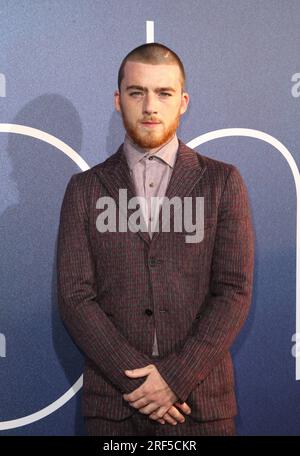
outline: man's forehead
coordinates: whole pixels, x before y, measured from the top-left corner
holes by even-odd
[[[180,71],[178,65],[174,64],[152,64],[132,61],[128,61],[125,65],[124,70],[124,78],[126,85],[131,84],[135,85],[144,82],[154,83],[158,83],[163,86],[170,85],[175,85],[180,84]]]

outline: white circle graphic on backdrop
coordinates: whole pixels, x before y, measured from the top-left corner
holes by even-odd
[[[297,197],[297,247],[296,282],[296,332],[300,333],[300,315],[299,288],[300,282],[299,277],[300,267],[300,258],[298,246],[300,245],[300,233],[298,229],[300,226],[300,213],[298,205],[300,204],[300,180],[299,171],[295,161],[292,155],[282,143],[272,136],[258,130],[241,128],[227,128],[209,132],[201,135],[188,142],[187,146],[193,148],[215,139],[234,136],[249,137],[261,140],[270,144],[284,156],[288,163],[292,172],[295,182]],[[41,130],[26,126],[14,124],[0,123],[0,132],[18,134],[32,137],[43,141],[57,148],[75,162],[82,171],[90,169],[88,165],[77,152],[65,143],[54,136],[47,133]],[[24,426],[44,418],[57,410],[70,400],[80,389],[83,383],[83,375],[81,375],[68,391],[61,396],[55,401],[42,409],[32,414],[12,420],[0,422],[0,430],[6,430]],[[296,380],[300,380],[300,359],[296,357]]]
[[[45,142],[55,147],[66,155],[83,171],[84,171],[90,168],[80,155],[65,143],[54,136],[41,130],[23,125],[0,123],[0,132],[18,134],[28,136]],[[81,375],[75,383],[71,387],[71,388],[54,402],[42,409],[34,413],[17,419],[6,421],[0,421],[0,430],[7,430],[27,425],[46,417],[54,412],[70,400],[80,389],[83,383],[83,375]]]

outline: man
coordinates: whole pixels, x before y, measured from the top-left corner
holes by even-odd
[[[126,133],[125,140],[116,153],[90,170],[73,175],[68,184],[62,205],[58,243],[58,294],[61,317],[73,338],[86,356],[82,399],[83,413],[89,435],[235,435],[234,417],[237,412],[232,361],[229,349],[245,320],[251,300],[253,268],[253,233],[247,193],[242,178],[235,167],[203,156],[184,145],[176,136],[180,117],[187,109],[189,97],[185,90],[185,72],[179,57],[167,47],[156,42],[137,47],[124,58],[119,71],[118,89],[115,93],[115,108],[121,113]],[[182,203],[188,196],[194,204],[192,211],[194,217],[197,198],[204,200],[204,218],[196,220],[195,229],[203,222],[204,234],[199,242],[187,242],[188,229],[174,230],[175,219],[183,217],[173,210],[170,230],[164,230],[161,223],[163,206],[158,214],[149,203],[152,197],[164,197],[170,201],[174,196]],[[132,206],[128,205],[126,229],[120,229],[120,223],[111,223],[119,229],[105,231],[101,227],[104,206],[101,201],[108,202],[111,198],[119,209],[116,213],[117,222],[124,218],[124,206],[120,200],[120,190],[126,191],[127,202],[137,197],[146,202],[143,206],[144,229],[136,230],[129,229]]]

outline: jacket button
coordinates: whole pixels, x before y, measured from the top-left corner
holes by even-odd
[[[145,312],[148,316],[151,316],[153,313],[154,312],[150,309],[146,309]]]
[[[154,257],[150,257],[149,260],[149,265],[152,267],[154,267],[157,263],[155,258]]]

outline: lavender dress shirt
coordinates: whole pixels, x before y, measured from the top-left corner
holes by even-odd
[[[165,196],[166,191],[174,166],[179,145],[176,133],[170,141],[159,149],[149,150],[143,149],[134,143],[128,135],[125,136],[124,145],[124,151],[136,192],[136,196],[142,196],[145,200],[147,204],[141,208],[143,213],[145,222],[148,228],[150,238],[152,238],[152,232],[157,220],[159,204],[154,211],[154,207],[151,208],[151,197],[161,197]],[[159,356],[156,331],[154,331],[154,339],[152,356]]]

